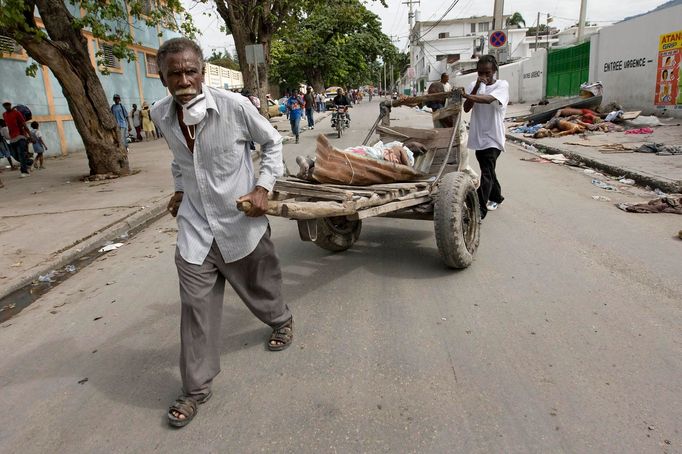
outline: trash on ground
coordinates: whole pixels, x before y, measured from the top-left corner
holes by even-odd
[[[528,144],[524,142],[523,144],[522,142],[522,147],[526,150],[532,152],[538,152],[538,149],[534,146],[530,144]]]
[[[621,178],[619,181],[619,183],[627,185],[633,185],[635,184],[635,180],[626,178]]]
[[[46,283],[52,283],[56,282],[53,278],[55,277],[56,273],[57,272],[53,270],[48,273],[44,275],[40,275],[38,279],[38,281]]]
[[[612,200],[608,197],[599,195],[593,195],[592,197],[594,200],[608,202]]]
[[[662,197],[650,201],[646,203],[632,204],[626,203],[622,203],[615,205],[620,209],[627,212],[640,213],[659,213],[682,214],[682,197]]]
[[[549,163],[552,161],[535,156],[537,157],[527,158],[522,158],[519,160],[529,162],[545,163]]]
[[[568,159],[567,157],[562,154],[558,153],[560,154],[540,154],[539,156],[540,158],[548,160],[554,163],[560,164],[564,164]]]
[[[88,377],[84,378],[78,381],[78,385],[79,384],[83,385],[84,383],[88,382],[88,378],[86,378]]]
[[[625,134],[633,135],[632,134],[636,135],[645,134],[651,134],[655,131],[652,128],[648,127],[643,127],[645,128],[640,128],[627,130],[626,129]]]
[[[123,243],[112,243],[114,244],[109,244],[101,248],[98,252],[107,252],[115,250],[123,246]]]
[[[632,127],[646,127],[661,126],[662,124],[658,117],[652,115],[650,116],[639,116],[635,118],[629,119],[631,118],[623,118],[628,121],[626,122],[627,126]]]
[[[10,267],[18,267],[22,266],[23,262],[24,261],[20,261],[10,265]]]
[[[129,233],[127,232],[122,233],[119,237],[121,239],[128,239],[129,237]]]
[[[617,190],[615,187],[608,184],[602,181],[597,179],[592,179],[592,184],[603,189],[611,191],[615,191]]]
[[[645,153],[654,153],[659,156],[682,155],[682,146],[676,145],[667,145],[660,143],[646,143],[635,150],[636,152]]]
[[[70,273],[74,273],[76,272],[76,268],[75,266],[70,264],[65,267],[65,271]]]

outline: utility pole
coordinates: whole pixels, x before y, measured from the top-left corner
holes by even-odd
[[[384,93],[385,95],[387,91],[387,87],[386,70],[386,63],[384,60],[383,65],[384,85]]]
[[[577,38],[578,44],[582,41],[584,37],[584,32],[586,17],[587,4],[587,0],[581,0],[580,16],[579,23]]]
[[[492,30],[501,30],[505,27],[503,14],[504,6],[504,0],[495,0],[494,6],[493,19],[493,25]]]
[[[540,24],[540,12],[538,12],[536,26],[535,46],[535,50],[537,53],[538,49],[538,43]]]
[[[395,87],[394,78],[393,64],[391,64],[390,67],[390,76],[391,84],[390,86],[392,92]]]
[[[416,44],[416,34],[414,31],[414,19],[415,15],[413,9],[413,4],[420,4],[420,0],[408,0],[402,3],[409,6],[408,19],[409,27],[409,31],[408,35],[410,50],[410,58],[409,62],[410,68],[415,68],[415,56],[414,47]],[[410,82],[410,86],[412,87],[412,82]]]

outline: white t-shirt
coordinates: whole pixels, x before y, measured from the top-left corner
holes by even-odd
[[[505,134],[504,119],[509,98],[509,85],[507,81],[502,80],[498,80],[491,85],[487,85],[481,84],[477,93],[472,93],[476,81],[471,82],[466,90],[468,94],[491,95],[497,99],[490,104],[475,103],[472,109],[468,142],[467,148],[474,150],[481,150],[490,148],[494,148],[504,151],[505,139]]]

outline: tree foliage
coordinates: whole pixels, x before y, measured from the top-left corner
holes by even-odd
[[[508,26],[516,26],[520,27],[522,23],[525,28],[526,24],[525,21],[522,15],[518,12],[514,12],[508,19],[507,17],[506,24]]]
[[[329,2],[325,0],[212,0],[215,4],[219,15],[224,19],[226,32],[232,35],[236,46],[239,63],[242,70],[245,86],[255,88],[261,100],[261,105],[266,107],[265,95],[269,90],[269,73],[272,56],[273,37],[284,27],[302,21],[316,6]],[[257,73],[255,66],[247,64],[246,53],[246,46],[253,44],[263,44],[265,63],[258,66]],[[333,4],[342,4],[345,0],[334,0]],[[375,0],[382,4],[386,6],[385,0]]]
[[[228,53],[218,52],[214,50],[211,56],[207,58],[207,62],[215,65],[234,70],[239,71],[240,69],[239,63]]]
[[[322,2],[311,6],[305,18],[298,22],[289,24],[278,33],[272,47],[272,65],[271,78],[285,85],[291,83],[293,87],[299,82],[307,82],[319,90],[331,85],[350,86],[357,86],[376,81],[379,70],[375,62],[380,55],[384,61],[390,62],[397,61],[398,52],[389,39],[381,30],[381,22],[378,16],[370,11],[358,0],[341,0],[334,2]]]

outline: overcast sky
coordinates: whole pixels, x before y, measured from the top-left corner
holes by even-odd
[[[505,0],[504,14],[510,14],[516,11],[520,12],[526,21],[527,26],[533,26],[537,19],[537,13],[541,12],[541,23],[545,22],[548,13],[555,18],[551,25],[562,29],[576,23],[579,17],[580,0]],[[649,11],[667,0],[588,0],[587,18],[588,22],[596,22],[600,25],[607,25],[627,17]],[[186,7],[191,9],[195,22],[203,33],[199,40],[206,55],[210,55],[213,49],[221,50],[225,47],[234,52],[233,38],[225,36],[219,29],[222,19],[216,14],[208,16],[202,14],[214,10],[212,4],[195,4],[190,0],[182,0]],[[382,7],[378,2],[365,1],[366,5],[381,18],[384,33],[397,38],[395,44],[402,51],[406,50],[408,30],[408,6],[403,4],[406,0],[386,0],[388,8]],[[477,15],[492,15],[494,0],[459,0],[446,19],[466,17]],[[437,20],[454,0],[421,0],[421,4],[414,6],[420,12],[421,20]]]

